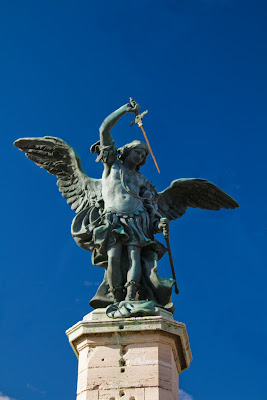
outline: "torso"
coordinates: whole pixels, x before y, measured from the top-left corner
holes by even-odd
[[[121,177],[120,168],[122,171],[124,185],[130,189],[130,191],[139,196],[140,191],[141,187],[145,185],[145,179],[142,174],[134,171],[130,170],[122,165],[118,160],[111,165],[108,174],[105,170],[102,177],[102,194],[105,205],[105,209],[112,209],[126,213],[130,213],[135,211],[139,207],[144,203],[139,199],[128,193],[124,188],[121,182]]]

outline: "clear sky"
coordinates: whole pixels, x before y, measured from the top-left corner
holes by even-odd
[[[140,103],[142,110],[149,109],[144,124],[161,171],[159,176],[150,157],[142,171],[161,191],[173,180],[182,177],[199,177],[209,179],[235,198],[241,204],[239,209],[216,212],[189,209],[185,215],[171,224],[171,243],[180,294],[173,297],[176,308],[175,319],[186,323],[193,355],[191,367],[180,376],[181,400],[263,400],[267,399],[266,382],[267,335],[266,312],[266,137],[267,69],[266,36],[267,3],[263,0],[138,0],[134,1],[46,0],[1,0],[0,5],[0,108],[2,205],[0,303],[1,344],[0,361],[0,400],[75,400],[77,372],[77,361],[64,332],[91,310],[88,304],[102,278],[103,269],[91,266],[91,255],[77,246],[71,237],[70,226],[74,214],[57,191],[56,179],[27,159],[12,144],[18,137],[51,135],[64,139],[79,151],[85,171],[92,177],[101,177],[102,169],[90,152],[90,147],[98,138],[98,128],[105,117],[132,97]],[[133,115],[125,115],[111,133],[119,146],[142,137],[137,126],[128,128]],[[159,265],[160,273],[167,277],[172,273],[166,255]]]

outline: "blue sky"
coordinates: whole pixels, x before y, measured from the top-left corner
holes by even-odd
[[[161,191],[179,177],[199,177],[209,179],[235,198],[240,204],[240,209],[215,212],[191,209],[171,226],[171,242],[180,294],[174,297],[176,319],[186,323],[193,355],[191,366],[180,377],[181,400],[263,400],[267,399],[266,384],[266,260],[266,119],[267,88],[266,73],[266,29],[267,5],[265,1],[209,0],[138,0],[134,2],[116,1],[2,0],[0,6],[0,104],[2,204],[0,303],[1,340],[0,369],[0,400],[50,400],[75,398],[77,371],[77,361],[64,332],[91,310],[88,304],[102,278],[102,269],[91,266],[90,254],[77,247],[70,234],[70,225],[74,214],[57,191],[56,179],[25,158],[11,143],[19,137],[48,135],[60,137],[73,145],[80,155],[86,172],[93,177],[101,177],[102,169],[90,152],[90,147],[98,138],[98,129],[103,119],[111,112],[128,101],[129,96],[135,98],[143,109],[149,109],[144,124],[161,171],[159,176],[150,157],[142,171]],[[120,120],[112,133],[118,146],[143,137],[136,126],[129,128],[132,114]],[[159,267],[161,274],[168,277],[171,273],[166,255]]]

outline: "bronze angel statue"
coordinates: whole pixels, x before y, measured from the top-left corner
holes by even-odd
[[[169,222],[181,217],[186,211],[187,207],[215,210],[238,207],[237,202],[231,197],[209,181],[202,179],[180,179],[173,181],[167,189],[159,193],[151,182],[138,171],[144,165],[149,152],[148,146],[143,142],[136,140],[117,149],[110,131],[121,117],[127,113],[139,113],[139,105],[133,100],[108,116],[103,122],[100,128],[100,140],[91,146],[91,152],[97,155],[97,162],[102,161],[104,168],[102,179],[95,179],[88,176],[82,168],[79,156],[75,150],[63,140],[55,137],[22,138],[15,141],[14,145],[25,153],[28,158],[58,178],[57,184],[61,193],[76,214],[73,220],[71,230],[73,238],[80,247],[91,252],[93,265],[105,268],[104,278],[90,304],[94,308],[107,308],[107,315],[113,318],[133,315],[156,314],[159,307],[174,311],[171,299],[172,286],[175,282],[173,278],[166,279],[159,276],[157,263],[166,252],[165,246],[157,241],[153,235],[169,229]]]

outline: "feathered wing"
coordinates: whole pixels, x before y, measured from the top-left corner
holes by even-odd
[[[173,181],[168,188],[158,194],[158,210],[162,215],[170,220],[174,220],[181,217],[186,211],[187,207],[197,208],[212,210],[220,210],[221,208],[232,209],[238,207],[238,203],[231,197],[215,185],[207,180],[201,179],[189,178],[187,179],[180,179]]]
[[[80,158],[74,148],[61,139],[55,137],[45,136],[46,137],[24,138],[19,139],[14,142],[15,147],[26,153],[26,157],[34,161],[37,165],[46,170],[51,174],[56,175],[58,179],[57,184],[62,195],[73,210],[77,213],[86,208],[93,205],[99,206],[102,196],[102,192],[101,179],[92,179],[82,170]]]

